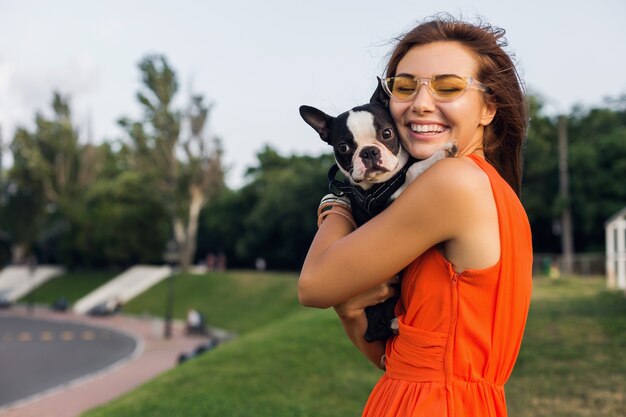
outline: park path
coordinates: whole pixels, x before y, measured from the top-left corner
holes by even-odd
[[[85,411],[108,402],[137,387],[163,372],[175,367],[180,353],[192,351],[197,346],[208,341],[206,337],[186,336],[184,329],[184,323],[174,322],[172,328],[172,335],[170,339],[163,339],[163,320],[151,318],[145,318],[117,315],[106,317],[95,317],[55,312],[42,308],[35,309],[33,316],[27,309],[17,306],[3,314],[19,315],[47,319],[70,321],[108,327],[129,333],[136,337],[141,345],[133,357],[108,369],[100,371],[93,375],[84,377],[65,386],[56,388],[25,400],[6,410],[0,411],[1,417],[76,417]]]

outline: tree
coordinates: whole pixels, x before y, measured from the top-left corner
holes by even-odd
[[[222,150],[220,141],[215,138],[209,138],[205,130],[211,106],[205,104],[202,95],[193,95],[186,110],[175,109],[173,103],[178,90],[178,83],[175,72],[164,56],[152,55],[144,58],[139,65],[142,77],[142,89],[137,94],[138,100],[144,110],[144,119],[136,122],[126,118],[120,119],[120,125],[125,128],[132,142],[136,169],[148,173],[152,184],[162,197],[169,216],[173,236],[178,246],[180,264],[183,270],[189,269],[195,253],[199,213],[207,203],[223,186]]]
[[[626,170],[626,97],[607,102],[607,106],[589,109],[577,107],[568,115],[570,199],[574,228],[574,239],[576,252],[601,251],[604,246],[604,221],[626,204],[626,188],[623,183]],[[559,198],[558,145],[557,119],[543,115],[541,103],[537,98],[531,97],[531,121],[525,148],[525,167],[522,200],[529,216],[533,233],[533,244],[536,252],[558,253],[561,249],[559,237],[559,224],[555,220],[559,218],[564,202]]]
[[[626,99],[620,109],[617,105],[613,107],[595,108],[588,110],[576,109],[570,117],[570,135],[571,139],[570,152],[572,209],[575,227],[575,241],[577,251],[602,251],[605,243],[603,223],[626,204],[626,188],[624,178],[626,174]]]
[[[140,172],[128,170],[109,177],[102,178],[94,183],[86,192],[82,201],[81,215],[74,218],[71,229],[67,232],[63,249],[66,261],[74,265],[93,267],[110,267],[123,268],[138,263],[161,263],[163,250],[169,237],[168,217],[161,199],[149,188],[145,188],[145,176]]]
[[[54,91],[52,103],[53,117],[49,118],[37,112],[35,119],[35,130],[31,132],[23,127],[17,129],[10,147],[13,157],[13,165],[8,173],[4,194],[4,210],[8,223],[5,228],[11,236],[13,258],[16,262],[32,251],[36,240],[53,237],[62,231],[64,221],[71,217],[80,204],[79,200],[83,192],[96,179],[99,167],[97,150],[91,145],[80,145],[78,134],[72,123],[69,99]]]
[[[554,120],[542,114],[542,103],[538,98],[529,96],[531,120],[527,137],[524,147],[524,171],[521,198],[528,215],[533,234],[534,251],[551,253],[560,251],[560,241],[557,234],[558,230],[558,225],[556,221],[560,215],[560,207],[557,199],[558,193],[558,145],[557,128]]]
[[[249,183],[237,191],[224,193],[205,210],[202,231],[213,238],[201,239],[207,251],[225,252],[231,263],[241,266],[252,267],[256,258],[264,258],[269,268],[296,270],[300,268],[317,228],[316,213],[320,198],[328,192],[327,171],[334,161],[332,155],[328,154],[317,157],[292,155],[284,157],[271,147],[266,147],[257,154],[258,164],[248,169],[247,175]]]

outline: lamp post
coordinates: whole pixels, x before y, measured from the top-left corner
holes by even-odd
[[[573,224],[570,204],[569,185],[568,160],[568,129],[566,116],[561,115],[558,119],[558,138],[559,160],[559,194],[563,203],[561,214],[561,241],[563,261],[562,269],[564,273],[569,274],[573,272],[574,241],[573,236]]]
[[[552,106],[554,112],[558,115],[557,119],[558,153],[559,197],[561,201],[560,215],[553,223],[553,233],[561,237],[561,254],[562,258],[561,267],[562,272],[568,274],[573,272],[574,254],[574,226],[572,217],[569,187],[569,179],[568,156],[569,151],[568,124],[568,118],[564,113],[562,104],[557,100],[547,97],[546,104]]]
[[[33,284],[33,287],[28,296],[28,309],[30,314],[34,314],[34,300],[36,288],[36,284],[35,279],[36,279],[35,274],[37,266],[37,261],[34,255],[32,254],[27,257],[26,261],[26,265],[28,269],[29,274],[29,278]]]
[[[170,274],[167,279],[167,287],[166,304],[164,322],[164,339],[170,339],[172,335],[172,324],[174,300],[174,267],[179,259],[179,255],[178,246],[175,240],[173,239],[168,241],[164,255],[164,260],[171,267]]]

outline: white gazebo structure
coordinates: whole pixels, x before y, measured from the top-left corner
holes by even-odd
[[[606,243],[606,258],[607,286],[612,289],[620,289],[626,291],[626,207],[625,207],[605,222]]]

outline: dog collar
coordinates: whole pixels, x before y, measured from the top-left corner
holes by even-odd
[[[406,173],[410,166],[417,160],[410,158],[403,168],[387,181],[374,185],[367,190],[364,190],[352,184],[348,180],[342,181],[335,178],[339,170],[337,164],[332,165],[328,173],[329,188],[330,192],[338,196],[347,195],[351,201],[353,216],[357,224],[361,225],[383,211],[389,203],[390,197],[404,184],[406,177]]]

